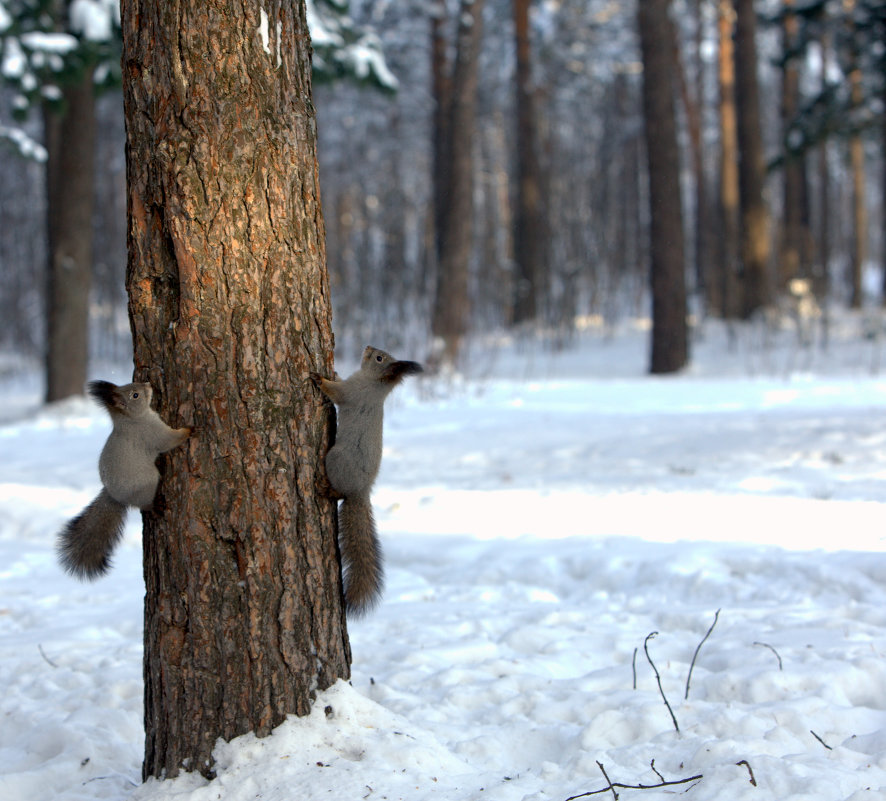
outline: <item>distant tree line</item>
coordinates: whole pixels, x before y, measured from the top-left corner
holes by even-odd
[[[608,324],[626,315],[653,314],[650,369],[659,373],[680,369],[689,358],[688,315],[747,320],[776,307],[795,279],[807,282],[818,302],[862,306],[868,268],[883,269],[884,139],[886,0],[655,0],[617,4],[602,0],[413,0],[399,3],[353,0],[340,30],[327,24],[315,42],[315,58],[333,79],[349,69],[352,77],[372,77],[372,68],[395,77],[381,92],[338,80],[316,86],[320,165],[338,346],[353,355],[367,341],[429,355],[431,363],[457,363],[467,335],[507,329],[523,337],[543,332],[561,345],[592,318]],[[43,324],[53,305],[45,286],[57,238],[46,233],[56,190],[31,162],[9,157],[0,162],[0,249],[4,346],[39,355],[48,349]],[[90,301],[92,356],[115,356],[128,347],[123,295],[124,236],[122,126],[118,95],[96,105],[92,226],[82,223],[86,201],[78,202],[77,230],[93,230]],[[377,46],[373,58],[356,64],[324,47],[347,40]],[[339,20],[347,3],[313,4]],[[25,127],[41,140],[41,122],[32,115]],[[14,126],[3,103],[0,132]],[[2,0],[6,9],[38,2]],[[111,73],[94,64],[103,80]]]

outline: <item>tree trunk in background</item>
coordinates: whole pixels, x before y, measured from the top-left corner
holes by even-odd
[[[312,369],[330,376],[333,341],[316,157],[316,128],[311,87],[310,44],[303,1],[270,3],[265,19],[258,4],[220,6],[196,0],[123,0],[123,70],[127,128],[128,234],[127,284],[137,380],[151,380],[161,414],[172,426],[195,425],[195,436],[163,458],[157,513],[144,514],[145,629],[145,777],[173,777],[183,768],[211,775],[213,744],[250,731],[265,736],[289,714],[308,714],[314,693],[349,675],[349,649],[342,602],[333,503],[317,489],[328,444],[329,413],[308,378]]]
[[[719,210],[720,214],[719,283],[722,297],[721,312],[725,319],[737,319],[740,315],[741,304],[739,276],[740,268],[740,211],[738,165],[738,146],[735,95],[735,69],[733,39],[735,20],[735,11],[731,0],[718,0],[718,65],[720,148],[719,165]]]
[[[449,59],[447,53],[448,43],[446,35],[447,12],[445,0],[433,0],[430,10],[431,68],[432,95],[434,102],[431,133],[433,180],[433,202],[436,254],[438,261],[442,248],[442,234],[444,227],[444,219],[448,201],[447,190],[449,167],[449,119],[451,102],[452,82]]]
[[[89,301],[93,261],[92,218],[94,199],[95,102],[92,69],[87,69],[78,82],[63,89],[64,112],[56,113],[48,107],[44,107],[45,142],[48,154],[46,173],[49,257],[46,303],[47,331],[46,356],[46,401],[50,402],[83,393],[87,376],[89,341]]]
[[[849,275],[850,308],[861,309],[863,298],[863,272],[866,255],[867,217],[865,198],[864,155],[864,147],[860,130],[853,130],[849,138],[849,164],[852,188],[851,197],[852,206]],[[854,41],[852,36],[849,68],[850,102],[853,115],[863,102],[862,76]],[[844,8],[848,17],[848,25],[854,29],[854,23],[851,16],[855,6],[855,0],[844,0]]]
[[[829,143],[827,138],[823,138],[818,146],[818,216],[816,226],[817,235],[815,245],[816,251],[814,284],[816,296],[823,302],[827,299],[831,286],[831,242],[832,238],[831,207],[832,203],[831,192],[832,183],[830,174],[829,155]],[[819,39],[819,45],[821,50],[820,81],[820,92],[827,90],[831,48],[828,33],[822,33]],[[827,325],[824,331],[827,335]]]
[[[544,273],[544,250],[542,224],[542,210],[532,69],[529,16],[531,0],[512,0],[515,30],[515,51],[516,55],[515,78],[516,136],[516,205],[514,217],[514,253],[515,267],[513,323],[518,324],[535,320],[538,314],[539,294]]]
[[[769,304],[771,289],[768,275],[770,252],[768,212],[764,201],[765,163],[762,139],[757,72],[756,15],[753,0],[735,0],[736,19],[735,36],[735,76],[739,162],[739,179],[741,214],[741,254],[743,270],[743,291],[742,314],[745,318]]]
[[[792,13],[793,0],[785,0],[785,11],[782,22],[782,53],[786,61],[783,67],[782,82],[782,128],[784,157],[783,176],[783,200],[779,279],[779,288],[785,288],[791,279],[809,274],[809,266],[807,262],[808,212],[805,185],[805,155],[794,151],[788,139],[789,129],[799,109],[800,95],[800,80],[798,59],[792,55],[796,47],[799,23],[796,15]]]
[[[700,0],[696,0],[694,7],[695,36],[694,41],[695,81],[691,92],[686,72],[686,61],[683,57],[676,28],[672,24],[669,31],[673,38],[675,76],[686,121],[694,188],[694,211],[692,248],[690,261],[698,295],[706,299],[710,297],[708,286],[711,279],[707,249],[707,242],[710,224],[704,158],[704,147],[701,120],[701,102],[703,98],[702,63],[700,52],[702,38]]]
[[[881,210],[881,251],[880,255],[881,263],[881,304],[886,306],[886,113],[881,122]],[[884,70],[881,100],[884,108],[886,108],[886,64],[884,64]]]
[[[649,186],[651,213],[651,276],[653,320],[650,369],[652,373],[669,373],[682,369],[688,361],[687,313],[679,155],[674,104],[676,81],[673,38],[668,10],[669,0],[643,0],[638,5],[638,22],[643,64],[643,104],[649,172]]]
[[[442,361],[449,364],[456,363],[463,338],[467,334],[470,320],[469,265],[472,247],[474,207],[473,200],[473,143],[475,126],[479,47],[482,33],[483,0],[460,0],[455,62],[451,87],[448,118],[446,129],[447,144],[442,150],[448,170],[435,167],[435,175],[445,176],[442,195],[444,199],[442,211],[438,215],[438,277],[432,324],[433,334],[443,342]]]

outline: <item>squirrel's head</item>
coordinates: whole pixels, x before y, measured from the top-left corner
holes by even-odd
[[[88,383],[88,392],[93,398],[104,406],[108,412],[123,414],[130,416],[137,416],[150,409],[153,391],[150,383],[133,383],[121,386],[105,381],[98,380]]]
[[[423,368],[419,363],[412,361],[397,360],[389,354],[375,347],[367,346],[364,351],[361,362],[361,370],[370,373],[378,382],[395,385],[401,382],[406,376],[423,372]]]

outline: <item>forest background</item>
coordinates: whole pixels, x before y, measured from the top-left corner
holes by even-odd
[[[763,326],[800,322],[805,341],[826,337],[829,307],[866,308],[869,335],[881,335],[886,177],[886,2],[875,0],[647,0],[635,4],[596,0],[317,0],[308,4],[314,48],[321,180],[338,353],[352,359],[367,340],[436,363],[457,363],[466,336],[504,330],[543,336],[559,348],[583,328],[652,314],[650,370],[675,371],[688,363],[692,325],[707,316],[756,321]],[[87,359],[120,364],[132,354],[125,294],[125,160],[116,3],[99,0],[4,0],[0,5],[3,86],[0,102],[0,344],[6,370],[45,361],[48,400],[82,391]],[[82,337],[71,330],[70,313],[84,320]]]

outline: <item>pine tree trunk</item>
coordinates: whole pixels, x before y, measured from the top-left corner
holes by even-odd
[[[718,0],[718,67],[720,146],[719,203],[720,220],[719,277],[722,315],[727,319],[734,319],[740,316],[740,296],[739,279],[740,257],[739,218],[740,212],[738,166],[738,149],[735,95],[735,80],[733,35],[735,20],[735,11],[731,0]]]
[[[880,257],[881,265],[881,304],[886,307],[886,113],[881,121],[881,130],[880,134],[881,140],[881,194],[880,203],[881,233]],[[884,64],[881,102],[886,109],[886,64]]]
[[[805,167],[805,154],[794,152],[786,138],[783,146],[785,158],[784,170],[781,253],[779,277],[780,288],[785,287],[792,278],[810,275],[807,242],[809,235]],[[793,9],[793,0],[785,0],[785,13],[782,21],[783,53],[786,60],[782,77],[782,130],[785,137],[799,109],[800,95],[800,78],[797,58],[792,55],[796,49],[799,23]]]
[[[703,141],[700,103],[703,97],[702,62],[700,57],[696,58],[696,80],[691,93],[677,30],[672,25],[675,76],[685,117],[694,187],[694,220],[692,226],[694,232],[691,255],[692,272],[695,276],[697,293],[706,299],[709,297],[708,284],[710,279],[706,246],[706,235],[709,228]],[[701,30],[701,12],[696,6],[696,55],[700,52]]]
[[[651,210],[651,274],[653,322],[650,372],[669,373],[683,368],[688,362],[687,310],[682,213],[679,174],[680,167],[674,104],[676,82],[673,37],[668,10],[669,0],[644,0],[638,4],[638,21],[643,63],[643,103],[649,173],[649,190]]]
[[[483,0],[460,0],[455,62],[449,97],[449,110],[444,132],[448,140],[440,152],[444,153],[448,171],[438,167],[435,172],[444,183],[441,193],[443,208],[436,216],[438,224],[438,277],[432,322],[433,334],[444,342],[443,361],[451,364],[457,360],[462,341],[468,330],[470,318],[469,267],[473,241],[474,210],[473,195],[473,146],[475,129],[479,50],[482,31]]]
[[[832,187],[829,160],[829,143],[827,138],[823,138],[819,144],[817,156],[818,200],[818,209],[816,223],[814,277],[815,294],[820,299],[826,299],[830,293],[831,283],[830,269],[831,261],[831,221]],[[830,36],[826,32],[822,32],[818,39],[821,55],[820,73],[818,77],[820,91],[825,92],[828,86],[828,76],[831,58]]]
[[[741,254],[743,269],[743,292],[742,315],[747,317],[769,304],[771,291],[769,272],[770,245],[768,212],[764,201],[765,163],[762,139],[757,72],[756,15],[753,0],[735,0],[736,17],[735,40],[735,67],[741,220]]]
[[[64,111],[57,113],[48,107],[44,109],[45,144],[49,155],[46,170],[49,259],[47,294],[46,400],[50,402],[83,393],[87,375],[89,340],[89,302],[93,262],[92,217],[94,200],[95,105],[92,69],[87,69],[79,81],[63,89]]]
[[[514,256],[516,271],[513,322],[518,324],[535,320],[538,314],[539,294],[543,273],[542,212],[541,193],[537,146],[534,94],[533,88],[529,16],[531,0],[513,0],[516,64],[515,68],[516,106],[516,205],[514,217]]]
[[[144,514],[145,630],[145,776],[174,777],[182,768],[212,775],[212,745],[249,731],[265,736],[289,714],[309,713],[313,694],[349,674],[349,649],[344,618],[332,502],[317,490],[328,441],[328,413],[308,378],[310,370],[331,374],[332,334],[316,156],[316,123],[311,91],[310,45],[303,0],[250,5],[206,3],[201,0],[123,0],[123,68],[127,131],[128,219],[128,289],[136,378],[154,384],[161,414],[172,426],[194,425],[194,437],[162,458],[158,512]]]
[[[863,300],[863,273],[867,247],[867,214],[865,196],[865,165],[864,148],[861,131],[853,131],[849,138],[849,156],[852,190],[851,196],[852,212],[849,276],[850,306],[857,309],[861,308]],[[853,50],[850,55],[851,61],[849,72],[850,100],[853,111],[860,108],[863,101],[862,74],[858,61],[858,54]],[[847,11],[851,13],[854,8],[854,2],[843,0]]]

